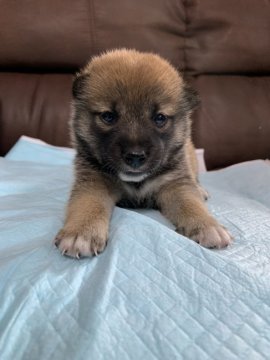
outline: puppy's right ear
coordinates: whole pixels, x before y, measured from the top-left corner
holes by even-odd
[[[184,107],[185,111],[190,112],[196,109],[200,104],[200,99],[198,94],[197,91],[188,84],[185,84],[183,90],[183,100],[182,98],[183,105],[183,109]]]
[[[72,89],[72,94],[74,99],[82,100],[84,92],[85,87],[89,76],[85,74],[78,73],[75,78],[73,82]]]

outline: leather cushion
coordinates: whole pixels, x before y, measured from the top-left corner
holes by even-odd
[[[29,0],[23,3],[7,0],[2,0],[1,5],[1,13],[5,15],[0,17],[0,26],[1,30],[0,37],[1,44],[0,51],[0,68],[11,71],[57,71],[74,71],[86,64],[90,57],[111,48],[120,47],[135,48],[139,50],[157,52],[168,59],[176,66],[183,69],[184,65],[184,54],[183,50],[185,25],[185,13],[183,4],[177,0],[144,0],[143,4],[132,0],[117,0],[113,1],[107,0],[97,1],[89,0],[55,0],[49,3],[45,0]]]
[[[194,115],[194,130],[193,135],[196,146],[201,147],[205,149],[205,157],[208,169],[222,167],[248,160],[264,158],[270,158],[270,104],[269,100],[270,86],[270,77],[221,76],[199,76],[194,82],[194,86],[198,89],[201,100],[201,107]]]
[[[29,74],[7,73],[0,73],[0,132],[1,136],[0,147],[0,155],[5,154],[21,135],[26,135],[39,138],[52,144],[63,146],[70,145],[68,129],[68,125],[71,96],[71,89],[73,76],[62,74]]]
[[[242,1],[230,0],[204,0],[202,1],[192,0],[186,2],[186,12],[187,34],[185,49],[185,57],[186,69],[191,73],[195,74],[236,73],[240,74],[253,73],[270,74],[270,3],[266,1],[246,0]]]

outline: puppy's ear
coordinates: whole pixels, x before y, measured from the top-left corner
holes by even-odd
[[[199,96],[196,90],[191,87],[190,85],[186,84],[185,84],[183,89],[182,106],[184,111],[187,112],[191,112],[197,108],[200,104],[200,101]]]
[[[84,93],[85,86],[88,80],[89,80],[89,76],[86,74],[84,74],[78,73],[75,78],[73,82],[72,89],[72,94],[74,99],[82,100],[82,97]]]

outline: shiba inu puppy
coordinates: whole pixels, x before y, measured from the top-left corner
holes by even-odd
[[[75,181],[70,198],[63,228],[56,237],[55,244],[65,256],[79,257],[97,255],[105,249],[108,238],[108,232],[111,215],[115,205],[130,207],[147,207],[156,208],[175,225],[177,231],[203,246],[221,248],[230,244],[232,238],[226,229],[215,220],[205,205],[205,192],[198,183],[196,158],[193,145],[190,138],[191,126],[190,114],[198,102],[196,94],[186,85],[181,76],[167,61],[154,54],[123,49],[108,52],[92,59],[84,69],[76,76],[73,86],[73,110],[71,126],[72,137],[77,153],[75,163]]]

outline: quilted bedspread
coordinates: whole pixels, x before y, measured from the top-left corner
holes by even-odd
[[[51,241],[63,223],[64,210],[72,180],[72,153],[22,139],[5,158],[0,158],[0,359],[5,360],[89,359],[98,360],[159,360],[248,359],[270,359],[270,164],[261,160],[240,164],[220,171],[203,174],[200,180],[211,195],[208,205],[210,210],[234,235],[235,241],[229,248],[222,250],[208,250],[175,233],[172,226],[156,211],[132,211],[116,207],[111,221],[109,242],[105,252],[99,256],[89,259],[78,260],[62,257]]]

